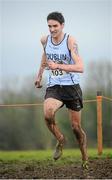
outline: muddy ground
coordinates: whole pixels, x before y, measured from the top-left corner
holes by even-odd
[[[21,161],[23,162],[15,161],[10,161],[6,162],[4,161],[0,161],[0,179],[10,179],[8,178],[13,179],[37,179],[112,179],[112,159],[107,159],[89,159],[89,170],[83,170],[81,167],[81,166],[80,162],[77,162],[69,164],[65,164],[61,165],[57,164],[50,160],[48,160],[47,164],[43,162],[35,161]]]

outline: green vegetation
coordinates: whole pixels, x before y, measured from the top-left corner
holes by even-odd
[[[0,107],[0,150],[41,150],[50,149],[54,148],[56,142],[53,136],[48,130],[44,121],[43,111],[43,107],[41,104],[40,106],[24,107]],[[94,62],[89,64],[87,70],[88,74],[84,83],[85,85],[83,89],[83,99],[96,99],[96,91],[103,91],[103,96],[112,97],[112,73],[110,73],[112,68],[112,63],[106,60],[104,61]],[[36,89],[34,86],[34,78],[29,78],[23,80],[23,84],[20,88],[17,84],[17,79],[16,82],[10,82],[7,78],[7,82],[4,81],[4,87],[0,91],[0,104],[11,104],[34,103],[42,103],[44,98],[46,83],[43,82],[43,89]],[[97,121],[96,102],[88,103],[84,103],[84,107],[82,111],[82,126],[87,134],[88,146],[90,148],[97,148]],[[68,110],[64,107],[58,111],[56,115],[56,122],[65,136],[67,141],[65,148],[78,148],[77,143],[71,128],[71,124],[69,120]],[[112,147],[112,115],[112,102],[103,99],[103,108],[102,106],[103,112],[103,145],[106,149],[106,147]]]
[[[0,161],[30,161],[35,160],[33,161],[38,161],[43,162],[41,161],[47,162],[49,160],[53,161],[52,156],[53,150],[40,150],[36,151],[0,151]],[[61,163],[70,162],[71,162],[71,163],[75,161],[81,161],[81,155],[79,149],[64,149],[63,151],[63,155],[61,159],[55,162]],[[89,149],[88,152],[89,158],[93,159],[96,158],[112,158],[112,154],[111,149],[104,149],[102,155],[99,156],[97,153],[97,149]]]

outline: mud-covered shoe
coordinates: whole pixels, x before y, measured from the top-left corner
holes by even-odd
[[[86,170],[88,170],[89,167],[88,162],[87,160],[86,160],[82,162],[82,168]]]
[[[62,156],[63,152],[63,148],[65,140],[64,139],[60,142],[58,141],[56,145],[55,151],[53,155],[53,159],[56,160],[57,160]]]

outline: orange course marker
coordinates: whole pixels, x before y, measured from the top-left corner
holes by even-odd
[[[103,149],[102,140],[103,142],[102,138],[103,140],[102,133],[102,94],[99,90],[97,93],[97,136],[98,150],[98,155],[101,155],[103,150],[101,149]]]

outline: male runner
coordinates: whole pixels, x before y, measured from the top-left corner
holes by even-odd
[[[44,113],[45,119],[47,126],[52,133],[57,139],[57,143],[55,151],[53,157],[55,161],[60,158],[62,154],[62,151],[65,140],[64,136],[61,132],[57,126],[55,122],[55,114],[59,108],[61,108],[64,104],[67,107],[70,115],[71,123],[73,131],[79,144],[82,156],[82,166],[87,169],[87,162],[88,156],[87,158],[86,135],[81,127],[81,110],[83,106],[82,97],[82,91],[79,84],[80,76],[79,78],[79,73],[83,73],[83,63],[81,58],[78,52],[78,46],[74,37],[63,32],[64,24],[65,21],[63,15],[59,12],[51,12],[47,17],[47,21],[50,33],[50,35],[42,37],[41,40],[44,50],[42,57],[40,68],[37,76],[35,84],[37,88],[43,87],[41,85],[42,74],[46,66],[49,71],[49,75],[46,92],[44,104]]]

